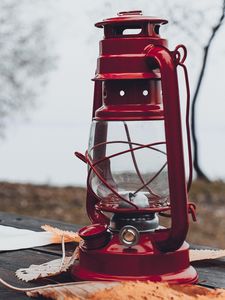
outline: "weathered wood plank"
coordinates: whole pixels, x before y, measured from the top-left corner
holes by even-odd
[[[0,297],[1,297],[0,299],[9,300],[29,300],[29,299],[31,300],[31,298],[27,297],[25,294],[25,293],[14,291],[4,290],[0,290]],[[37,297],[39,298],[34,298],[37,300],[43,300],[43,297]]]
[[[193,262],[192,264],[196,269],[198,271],[199,277],[199,281],[201,285],[205,286],[221,288],[225,288],[225,260],[224,258],[222,259],[205,260],[197,262]]]
[[[50,246],[38,247],[32,249],[4,252],[0,252],[0,277],[4,279],[8,282],[16,286],[21,287],[29,287],[42,285],[52,283],[52,280],[46,279],[33,282],[29,283],[26,283],[18,279],[15,275],[15,271],[20,268],[28,267],[32,264],[41,264],[48,261],[61,257],[61,245],[48,245]],[[49,224],[56,227],[60,228],[60,229],[77,231],[81,226],[71,224],[67,224],[63,222],[30,217],[24,216],[19,216],[15,214],[11,214],[5,213],[0,212],[0,225],[13,226],[19,228],[30,229],[36,231],[41,231],[41,225],[45,224]],[[0,284],[0,299],[20,300],[31,299],[24,294],[12,291],[5,287]],[[74,243],[66,244],[66,249],[67,255],[71,255],[77,245]],[[61,277],[59,281],[70,281],[71,279],[69,275],[63,277]],[[44,299],[40,297],[36,299]],[[58,280],[55,277],[54,280]]]
[[[27,267],[31,264],[39,264],[61,257],[61,245],[51,245],[49,246],[17,251],[5,252],[0,252],[0,277],[6,280],[10,283],[20,287],[29,287],[52,283],[50,280],[41,280],[30,283],[23,282],[17,279],[14,273],[18,268]],[[198,262],[193,262],[193,265],[197,270],[199,274],[199,283],[204,286],[225,288],[225,259],[217,259]],[[14,214],[0,213],[0,224],[10,226],[14,226],[18,228],[25,228],[37,231],[40,231],[40,226],[46,223],[66,230],[73,230],[77,231],[81,226],[70,224],[68,224],[58,221],[19,216]],[[21,300],[30,299],[24,294],[22,294],[11,291],[0,285],[0,299]],[[67,253],[72,253],[76,245],[75,243],[66,244]],[[191,248],[196,249],[210,249],[207,247],[203,247],[196,245],[191,245]],[[68,275],[60,279],[60,281],[67,281],[71,280],[70,276]],[[41,297],[36,299],[42,299]]]
[[[44,253],[37,250],[29,249],[25,250],[6,252],[0,252],[0,277],[9,283],[18,287],[34,287],[48,284],[53,283],[58,281],[57,277],[49,279],[42,279],[27,283],[20,280],[15,276],[15,271],[20,268],[24,268],[28,267],[32,264],[41,264],[49,261],[59,257],[51,254]],[[9,300],[20,299],[29,299],[25,294],[16,293],[6,288],[2,285],[0,285],[0,299],[11,299]],[[60,281],[66,282],[71,281],[70,273],[60,277]],[[2,294],[6,295],[3,298]]]
[[[204,286],[215,288],[225,288],[225,258],[219,258],[221,259],[204,260],[200,261],[196,261],[192,263],[193,267],[195,267],[199,275],[199,283]],[[219,249],[205,246],[195,245],[191,244],[190,247],[192,249],[197,249],[199,250],[204,249],[213,250],[217,250]]]
[[[59,228],[65,230],[77,231],[77,230],[83,226],[80,225],[70,224],[59,221],[48,219],[36,218],[14,214],[2,212],[0,212],[0,223],[1,225],[12,226],[19,228],[28,229],[37,231],[41,231],[41,226],[45,224],[48,224]]]

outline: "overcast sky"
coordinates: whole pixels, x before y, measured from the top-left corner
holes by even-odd
[[[66,0],[55,3],[50,1],[49,9],[50,29],[54,43],[52,52],[58,55],[57,67],[49,76],[48,84],[37,101],[38,107],[29,113],[29,120],[19,119],[12,120],[6,131],[6,139],[0,141],[0,180],[41,183],[48,183],[56,185],[85,185],[86,175],[86,166],[72,155],[75,150],[84,152],[87,147],[91,115],[93,92],[93,83],[91,79],[94,75],[98,50],[98,43],[102,36],[102,31],[94,27],[94,22],[100,21],[104,17],[111,17],[118,11],[136,9],[141,9],[148,15],[155,15],[169,18],[162,6],[163,1],[153,1],[151,8],[147,1],[91,1],[78,1]],[[201,91],[198,105],[197,122],[200,147],[200,160],[202,167],[209,177],[225,179],[225,141],[224,137],[225,127],[225,87],[224,83],[225,71],[225,45],[224,41],[225,31],[225,24],[219,32],[210,53],[209,62]],[[196,77],[201,57],[201,52],[197,46],[198,42],[190,39],[180,31],[174,33],[175,28],[171,25],[171,29],[165,30],[164,35],[169,41],[172,49],[181,42],[188,44],[189,52],[188,64],[192,91],[194,90]],[[213,22],[218,14],[216,6],[220,1],[201,1],[190,9],[196,9],[208,3],[205,10],[206,17],[203,23],[196,28],[199,39],[203,46],[207,36],[209,27]],[[40,13],[45,10],[41,7]],[[185,12],[192,14],[191,10]],[[181,1],[183,4],[188,1]]]

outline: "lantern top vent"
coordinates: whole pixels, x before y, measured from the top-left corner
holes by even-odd
[[[125,25],[126,29],[133,28],[142,28],[141,32],[139,33],[142,35],[152,35],[152,31],[148,31],[148,26],[149,24],[157,26],[156,27],[156,34],[158,33],[157,31],[160,25],[162,25],[168,23],[168,21],[164,19],[159,18],[150,16],[143,16],[142,11],[140,10],[137,10],[133,11],[119,12],[116,17],[104,19],[104,20],[95,24],[96,27],[101,28],[107,28],[112,27],[114,28],[113,32],[117,35],[123,34],[124,36],[124,32],[123,25],[124,27]],[[106,36],[107,38],[107,33]],[[131,35],[133,34],[128,34]]]
[[[160,25],[167,23],[167,20],[155,17],[143,16],[142,11],[136,10],[137,11],[119,12],[116,17],[106,19],[101,22],[94,24],[98,27],[104,29],[104,37],[99,44],[99,58],[98,58],[96,74],[94,80],[102,80],[141,79],[160,79],[160,74],[158,70],[158,65],[153,58],[147,58],[145,48],[150,45],[167,47],[167,40],[161,37],[159,33]]]

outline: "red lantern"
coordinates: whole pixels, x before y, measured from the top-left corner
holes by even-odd
[[[162,19],[142,16],[140,11],[118,13],[118,17],[107,19],[95,25],[100,28],[104,28],[104,38],[100,43],[100,55],[98,59],[96,72],[93,111],[93,118],[88,149],[85,156],[79,153],[75,154],[88,164],[87,195],[87,212],[92,224],[83,228],[78,232],[84,241],[79,247],[80,257],[79,264],[73,267],[72,272],[74,278],[85,280],[141,280],[164,281],[175,283],[193,283],[197,281],[197,273],[189,264],[189,245],[184,241],[188,230],[188,212],[194,208],[187,202],[187,187],[185,173],[177,73],[177,65],[181,66],[185,72],[188,95],[189,93],[186,68],[183,63],[186,57],[186,48],[181,44],[172,52],[167,49],[167,41],[159,36],[159,26],[168,22]],[[170,228],[162,227],[159,222],[159,215],[165,215],[170,210],[171,222]],[[186,117],[187,124],[189,163],[191,161],[188,111]],[[191,181],[191,166],[188,187]],[[180,50],[184,52],[182,57]]]

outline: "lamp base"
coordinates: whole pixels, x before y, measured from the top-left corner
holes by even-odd
[[[198,276],[195,269],[191,266],[184,270],[173,274],[170,273],[166,274],[159,275],[139,276],[127,276],[113,275],[102,273],[103,274],[99,273],[92,272],[88,270],[81,269],[79,265],[74,265],[72,269],[72,275],[74,280],[79,281],[142,281],[163,282],[167,282],[171,284],[193,284],[197,283],[198,277]]]
[[[72,268],[72,275],[75,280],[104,280],[108,281],[145,280],[149,280],[155,282],[164,281],[173,284],[188,284],[197,283],[198,277],[196,270],[189,264],[189,246],[186,242],[176,251],[164,253],[159,251],[152,243],[149,238],[149,234],[142,233],[139,243],[131,248],[127,248],[120,244],[117,233],[114,235],[107,245],[99,249],[88,249],[81,245],[79,249],[80,259]]]

